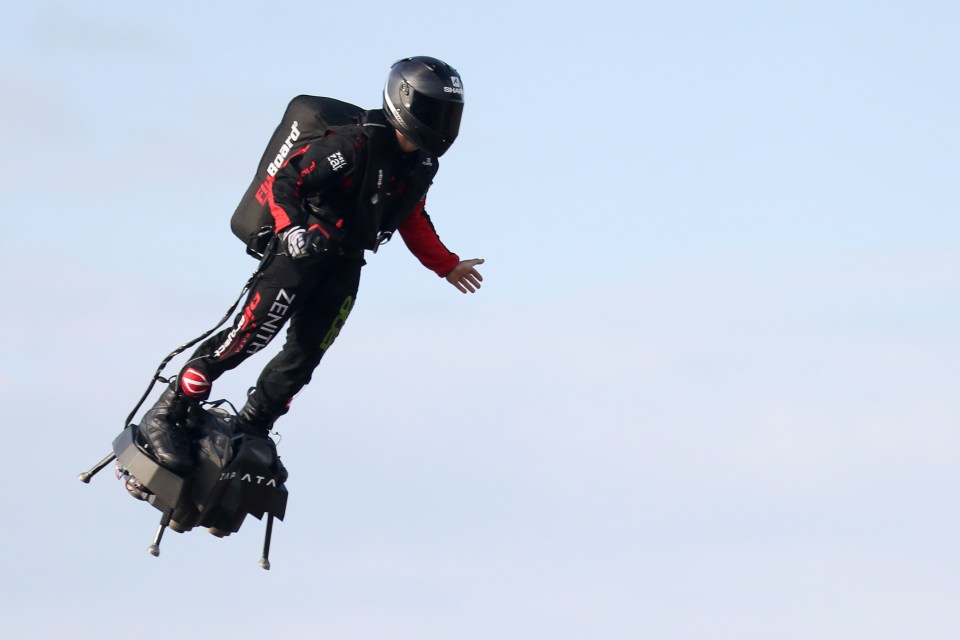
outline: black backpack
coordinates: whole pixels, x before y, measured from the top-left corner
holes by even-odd
[[[231,218],[231,230],[246,246],[249,254],[260,257],[273,234],[274,219],[270,212],[266,197],[269,180],[290,155],[305,144],[323,137],[330,127],[359,124],[365,110],[355,105],[331,98],[301,95],[291,101],[264,152],[253,180]]]

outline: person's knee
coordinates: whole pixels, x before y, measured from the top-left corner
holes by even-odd
[[[347,296],[342,303],[338,312],[318,346],[324,352],[330,347],[339,335],[354,305],[354,296]]]

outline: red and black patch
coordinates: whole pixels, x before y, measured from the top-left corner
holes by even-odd
[[[207,399],[211,390],[211,383],[204,373],[192,367],[185,370],[180,378],[180,386],[183,393],[189,397],[199,399]]]

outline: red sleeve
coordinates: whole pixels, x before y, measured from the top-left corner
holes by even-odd
[[[434,271],[441,277],[447,276],[460,261],[458,256],[447,249],[441,241],[425,209],[425,201],[421,200],[411,214],[406,217],[398,227],[398,231],[409,250],[416,256],[425,267]]]

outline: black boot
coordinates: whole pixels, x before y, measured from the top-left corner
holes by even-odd
[[[195,401],[178,393],[175,381],[160,397],[155,404],[145,415],[139,427],[141,442],[147,446],[151,455],[163,466],[175,472],[181,472],[193,467],[193,445],[187,424],[192,405],[198,405]]]
[[[269,416],[249,400],[238,412],[235,421],[235,431],[241,433],[263,438],[267,438],[272,427],[276,419],[274,416]]]
[[[246,402],[237,414],[235,422],[235,430],[252,436],[267,438],[276,420],[288,411],[288,406],[272,406],[262,399],[262,395],[254,387],[249,390]]]
[[[271,445],[275,452],[273,469],[280,483],[284,483],[288,479],[289,475],[276,452],[276,446],[269,434],[277,418],[288,410],[285,406],[278,412],[269,410],[259,401],[255,390],[251,390],[246,403],[237,414],[234,424],[235,433],[241,433],[267,440]]]

